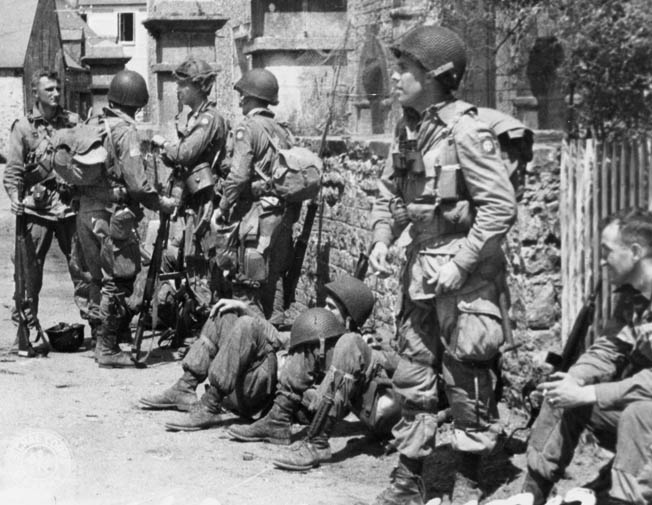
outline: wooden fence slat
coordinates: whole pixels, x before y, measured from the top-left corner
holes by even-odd
[[[602,191],[601,199],[600,214],[601,219],[605,217],[608,211],[609,207],[610,196],[611,188],[609,184],[609,170],[610,166],[609,159],[609,145],[604,143],[603,142],[601,155],[602,157],[601,164],[600,183]],[[605,282],[602,287],[601,300],[600,306],[602,316],[608,314],[607,296],[608,288]]]

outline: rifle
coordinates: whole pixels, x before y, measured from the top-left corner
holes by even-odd
[[[576,317],[565,344],[561,355],[549,351],[545,361],[554,367],[555,371],[567,372],[576,361],[584,350],[586,337],[590,326],[592,325],[595,312],[596,300],[602,288],[602,280],[598,279],[592,291],[589,295]],[[531,379],[525,385],[522,390],[522,395],[524,402],[528,407],[530,417],[524,428],[518,428],[518,430],[530,428],[540,413],[542,399],[539,397],[535,397],[537,384]]]
[[[15,270],[14,274],[15,286],[14,298],[16,311],[18,316],[18,328],[17,332],[18,348],[18,356],[25,357],[47,356],[50,346],[38,319],[35,306],[31,297],[27,296],[25,276],[26,270],[29,266],[28,250],[26,244],[26,237],[27,231],[25,214],[16,214],[15,247]],[[36,332],[35,343],[42,341],[40,345],[34,346],[30,340],[30,332],[26,310],[31,314]],[[17,185],[17,192],[18,202],[22,203],[24,195],[24,185],[20,181]]]
[[[151,352],[151,348],[141,359],[141,348],[145,330],[146,319],[152,307],[152,302],[161,267],[164,251],[166,251],[169,232],[170,216],[163,213],[159,213],[159,225],[155,242],[148,270],[141,308],[136,328],[132,350],[132,359],[137,367],[145,367],[147,359]],[[174,180],[172,173],[169,178],[168,185],[166,192],[167,196],[171,196]],[[157,322],[153,318],[151,324],[153,330]],[[156,157],[154,157],[154,168],[156,172]]]
[[[295,241],[294,248],[294,258],[291,267],[284,275],[283,282],[284,309],[288,309],[295,300],[296,291],[311,232],[319,205],[316,201],[311,201],[308,205],[302,229],[300,234]]]
[[[356,266],[354,272],[354,277],[360,280],[364,280],[368,271],[369,265],[369,252],[363,252],[360,252]]]

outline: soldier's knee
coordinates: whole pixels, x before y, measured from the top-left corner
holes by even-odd
[[[343,335],[338,339],[333,351],[333,356],[331,366],[339,370],[346,372],[352,372],[359,368],[361,363],[365,368],[371,359],[371,349],[359,334],[352,333],[348,333]]]
[[[652,401],[639,401],[628,405],[622,412],[618,425],[618,436],[627,436],[636,439],[643,438],[639,436],[643,431],[648,433],[652,431]]]
[[[401,359],[392,378],[392,383],[395,391],[404,398],[407,403],[426,411],[430,411],[436,408],[437,402],[437,375],[432,367]]]

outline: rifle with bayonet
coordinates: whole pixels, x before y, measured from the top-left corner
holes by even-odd
[[[170,216],[160,211],[159,216],[159,226],[148,269],[147,275],[140,312],[136,328],[132,350],[132,359],[137,366],[144,367],[151,351],[151,346],[149,351],[143,356],[141,350],[146,324],[152,305],[157,283],[159,279],[163,256],[166,249],[168,240],[170,223]],[[166,191],[166,196],[171,196],[174,183],[174,179],[173,174],[170,174]],[[151,326],[153,331],[157,323],[152,316]],[[157,171],[156,156],[155,154],[153,160],[155,173]]]
[[[595,312],[596,300],[602,288],[602,280],[598,279],[592,291],[585,301],[574,322],[565,344],[561,355],[551,352],[548,353],[545,361],[554,368],[554,371],[567,372],[576,361],[585,349],[586,337],[593,322]],[[523,429],[531,427],[538,416],[541,408],[542,399],[536,390],[537,385],[532,379],[525,384],[522,390],[522,396],[530,415],[528,421]]]
[[[30,262],[26,241],[27,229],[25,216],[24,212],[16,214],[15,245],[15,269],[14,273],[15,287],[14,299],[18,320],[17,340],[18,344],[18,355],[24,357],[46,356],[50,350],[50,346],[39,322],[34,302],[27,292],[27,284],[25,278],[27,271],[30,267]],[[24,185],[20,181],[17,185],[17,202],[22,203],[24,195]],[[34,344],[30,339],[30,333],[28,313],[31,317],[36,333]]]

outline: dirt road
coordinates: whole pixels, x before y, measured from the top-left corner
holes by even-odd
[[[0,190],[0,352],[0,471],[0,504],[179,505],[322,505],[351,505],[358,501],[370,502],[386,484],[396,456],[383,456],[381,446],[366,439],[361,426],[354,417],[348,417],[333,437],[334,462],[307,473],[289,473],[274,469],[270,460],[281,450],[276,446],[261,444],[240,444],[230,441],[222,428],[194,433],[171,433],[164,430],[162,422],[183,414],[140,410],[136,405],[139,395],[168,387],[180,374],[179,362],[164,362],[143,370],[107,370],[98,368],[89,350],[71,354],[51,353],[46,359],[22,359],[8,353],[15,336],[15,330],[9,317],[13,291],[13,269],[10,259],[13,242],[13,222],[5,192]],[[72,300],[72,289],[63,257],[54,244],[46,265],[40,317],[44,328],[61,321],[72,322],[81,321]],[[497,457],[489,463],[485,473],[494,497],[503,497],[519,490],[525,458],[521,455]],[[429,461],[426,469],[429,491],[432,496],[450,491],[452,467],[450,450],[444,444],[440,454]],[[565,490],[595,471],[598,453],[589,447],[560,486]]]

